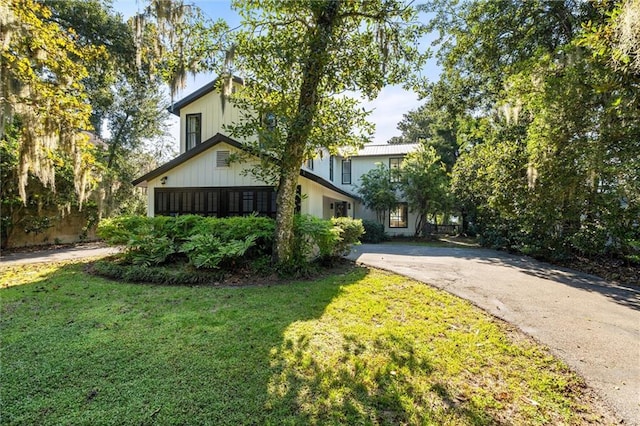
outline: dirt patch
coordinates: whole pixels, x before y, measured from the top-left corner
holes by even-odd
[[[616,284],[631,285],[631,286],[640,287],[640,265],[619,259],[604,258],[593,259],[578,257],[571,260],[559,263],[562,266],[573,269],[603,278],[608,281]]]

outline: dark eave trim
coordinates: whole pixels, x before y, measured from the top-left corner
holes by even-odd
[[[300,171],[300,175],[325,187],[355,200],[360,200],[359,197],[334,185],[328,181],[321,177],[302,169]]]
[[[164,164],[152,171],[131,182],[135,186],[155,178],[186,162],[196,156],[221,143],[225,143],[236,148],[251,154],[251,151],[243,144],[220,133],[217,134],[194,148],[184,153],[172,160]],[[360,200],[360,198],[334,185],[323,178],[305,170],[301,169],[300,175],[329,189],[346,196],[355,200]]]
[[[238,149],[247,150],[244,146],[238,142],[222,134],[218,133],[204,142],[201,143],[194,148],[185,152],[174,159],[164,164],[152,171],[133,181],[132,184],[136,186],[146,181],[148,181],[180,165],[194,157],[200,154],[222,142],[226,143]]]
[[[220,78],[216,78],[216,79],[176,102],[167,108],[169,112],[179,117],[181,108],[195,101],[209,93],[213,91],[218,87]],[[242,78],[236,76],[232,76],[233,83],[244,84],[244,82]]]

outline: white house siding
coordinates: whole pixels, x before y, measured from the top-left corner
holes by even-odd
[[[355,199],[346,196],[306,178],[302,177],[300,179],[301,191],[303,195],[301,206],[301,212],[325,219],[328,219],[334,216],[336,211],[336,203],[346,202],[347,206],[346,215],[353,218],[355,203]],[[334,208],[331,210],[332,203]]]
[[[351,161],[351,173],[352,175],[351,184],[342,184],[342,157],[337,157],[334,167],[334,181],[338,186],[347,191],[357,194],[358,187],[361,185],[361,177],[369,171],[376,167],[378,163],[382,163],[388,168],[390,158],[404,157],[403,153],[384,156],[356,156],[350,157]],[[393,228],[389,227],[389,213],[386,214],[384,224],[386,233],[393,236],[409,236],[414,234],[417,215],[410,211],[408,215],[407,228]],[[355,215],[359,218],[377,221],[376,213],[366,208],[362,203],[358,203]],[[401,197],[398,198],[403,201]]]
[[[239,121],[242,117],[241,111],[230,102],[226,100],[224,111],[223,111],[220,94],[214,91],[209,93],[185,106],[180,109],[180,153],[185,153],[186,127],[186,116],[190,114],[202,114],[201,131],[201,141],[203,142],[212,137],[217,133],[227,134],[230,133],[222,128],[226,125],[230,125]]]
[[[218,151],[228,151],[232,153],[239,153],[237,149],[225,143],[220,143],[214,147],[192,158],[188,161],[149,181],[147,185],[148,203],[147,215],[153,217],[155,204],[154,193],[154,188],[210,187],[261,186],[267,185],[250,174],[242,173],[256,162],[233,162],[227,167],[216,167],[216,157]],[[163,177],[167,178],[164,185],[160,183]]]
[[[155,188],[230,187],[259,187],[268,185],[249,174],[243,172],[258,162],[252,161],[242,163],[233,162],[227,167],[216,167],[217,151],[228,151],[232,153],[239,153],[238,149],[225,143],[220,143],[186,162],[148,181],[147,188],[148,203],[147,216],[153,216],[155,203]],[[333,212],[329,209],[330,203],[343,202],[349,203],[352,208],[348,212],[351,217],[355,204],[355,200],[304,177],[300,177],[301,193],[306,195],[301,201],[301,212],[324,218],[329,218],[333,216]],[[165,184],[160,182],[166,176]]]

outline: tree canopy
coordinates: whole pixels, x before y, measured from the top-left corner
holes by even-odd
[[[452,168],[452,189],[462,216],[470,219],[486,244],[554,258],[575,254],[592,255],[607,254],[637,256],[640,239],[639,171],[640,145],[639,75],[634,69],[637,21],[627,21],[637,8],[637,1],[587,3],[570,1],[529,1],[488,0],[480,2],[431,2],[423,7],[435,15],[429,27],[441,33],[438,55],[444,68],[440,81],[425,88],[426,102],[422,108],[407,115],[400,125],[404,137],[413,138],[419,134],[426,135],[424,143],[438,148],[445,139],[450,150],[457,153]]]
[[[417,20],[417,11],[408,3],[396,0],[359,2],[306,0],[293,2],[266,1],[234,3],[243,19],[243,29],[237,33],[233,47],[233,66],[227,69],[228,75],[236,71],[245,78],[245,87],[231,97],[240,107],[257,113],[230,129],[233,135],[256,140],[256,152],[279,161],[271,163],[278,183],[275,261],[286,263],[292,256],[294,202],[299,171],[303,161],[316,155],[321,147],[333,153],[340,147],[356,147],[367,141],[373,127],[366,119],[368,112],[360,107],[359,100],[347,94],[356,91],[369,98],[374,98],[383,86],[394,83],[411,84],[424,60],[418,49],[418,41],[423,29]],[[276,120],[264,120],[267,114]]]

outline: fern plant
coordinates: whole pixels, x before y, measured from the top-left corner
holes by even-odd
[[[191,264],[199,269],[204,268],[215,269],[219,268],[221,263],[231,263],[244,255],[248,249],[254,245],[256,237],[251,235],[242,240],[236,240],[224,241],[210,234],[197,234],[188,238],[182,245],[179,251],[186,254]]]

